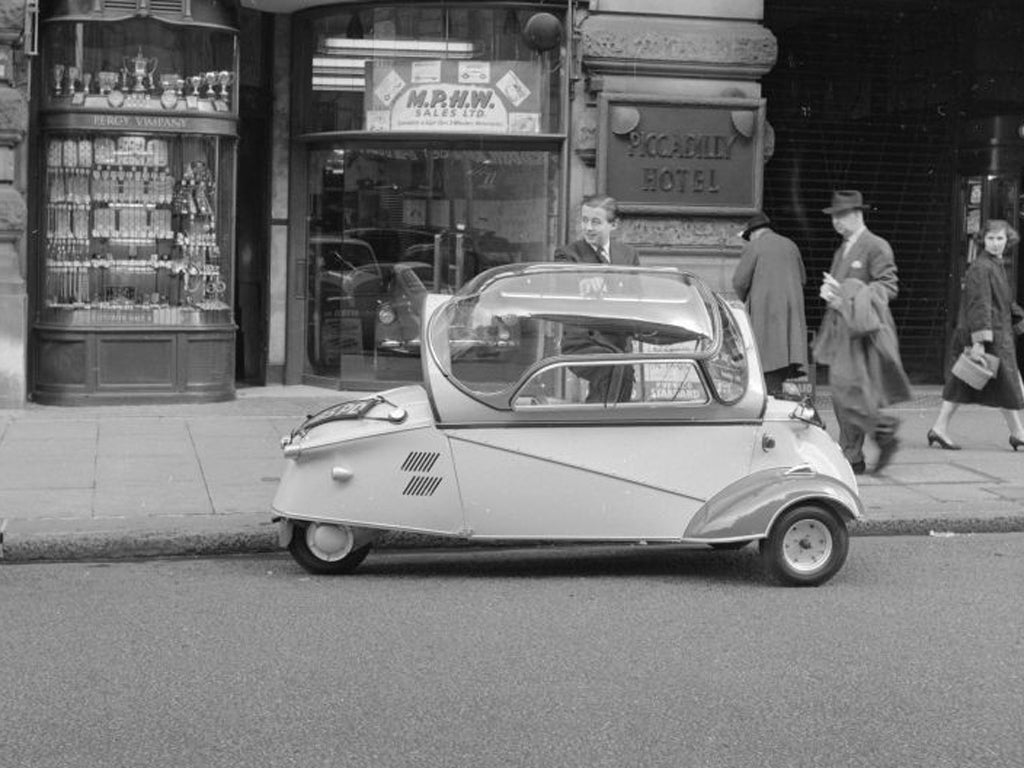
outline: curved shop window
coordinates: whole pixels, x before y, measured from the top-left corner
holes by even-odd
[[[310,52],[296,63],[306,87],[296,93],[304,200],[305,228],[297,263],[307,265],[293,317],[304,319],[303,377],[341,382],[343,386],[381,386],[420,379],[420,304],[426,291],[451,292],[488,267],[517,262],[549,260],[559,239],[563,181],[565,40],[563,3],[486,6],[477,2],[348,6],[307,14],[295,20],[296,49]]]

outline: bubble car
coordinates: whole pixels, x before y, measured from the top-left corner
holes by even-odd
[[[282,542],[301,566],[315,574],[343,574],[356,569],[384,533],[413,532],[465,542],[670,543],[733,550],[756,542],[769,575],[787,585],[820,585],[840,571],[849,550],[848,524],[864,514],[853,472],[810,404],[767,397],[748,318],[741,307],[710,291],[696,276],[671,268],[532,263],[500,266],[480,274],[453,295],[427,294],[423,300],[423,383],[365,395],[312,414],[282,441],[285,465],[272,506]],[[518,344],[502,345],[495,329],[515,327]]]

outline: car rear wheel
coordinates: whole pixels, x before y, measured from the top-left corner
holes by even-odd
[[[337,575],[350,573],[362,563],[372,547],[372,542],[358,546],[356,532],[349,527],[329,524],[310,523],[304,527],[296,528],[288,544],[289,551],[298,564],[308,571],[318,575]]]
[[[787,511],[776,520],[767,538],[760,543],[761,554],[769,574],[783,583],[796,586],[815,586],[825,583],[837,573],[845,562],[848,553],[849,537],[845,523],[839,515],[828,509],[816,506],[800,506]]]

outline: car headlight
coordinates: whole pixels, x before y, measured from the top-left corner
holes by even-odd
[[[381,324],[388,325],[393,324],[397,319],[397,314],[390,304],[385,303],[379,306],[377,315],[378,320]]]
[[[804,401],[797,406],[791,414],[791,418],[825,429],[825,425],[823,420],[813,405],[809,401]]]

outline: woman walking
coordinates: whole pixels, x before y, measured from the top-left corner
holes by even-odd
[[[1010,432],[1009,443],[1015,452],[1024,444],[1024,428],[1020,411],[1024,406],[1024,392],[1015,354],[1014,323],[1024,316],[1024,311],[1013,302],[1002,256],[1007,248],[1019,242],[1019,234],[1004,220],[993,219],[985,222],[975,237],[983,250],[971,264],[965,275],[957,326],[953,336],[953,352],[954,360],[968,346],[972,359],[981,360],[986,352],[1000,358],[997,374],[979,391],[949,373],[943,391],[943,400],[936,421],[927,434],[928,444],[948,450],[959,450],[961,446],[951,441],[948,430],[950,419],[962,403],[971,403],[1000,408]]]

